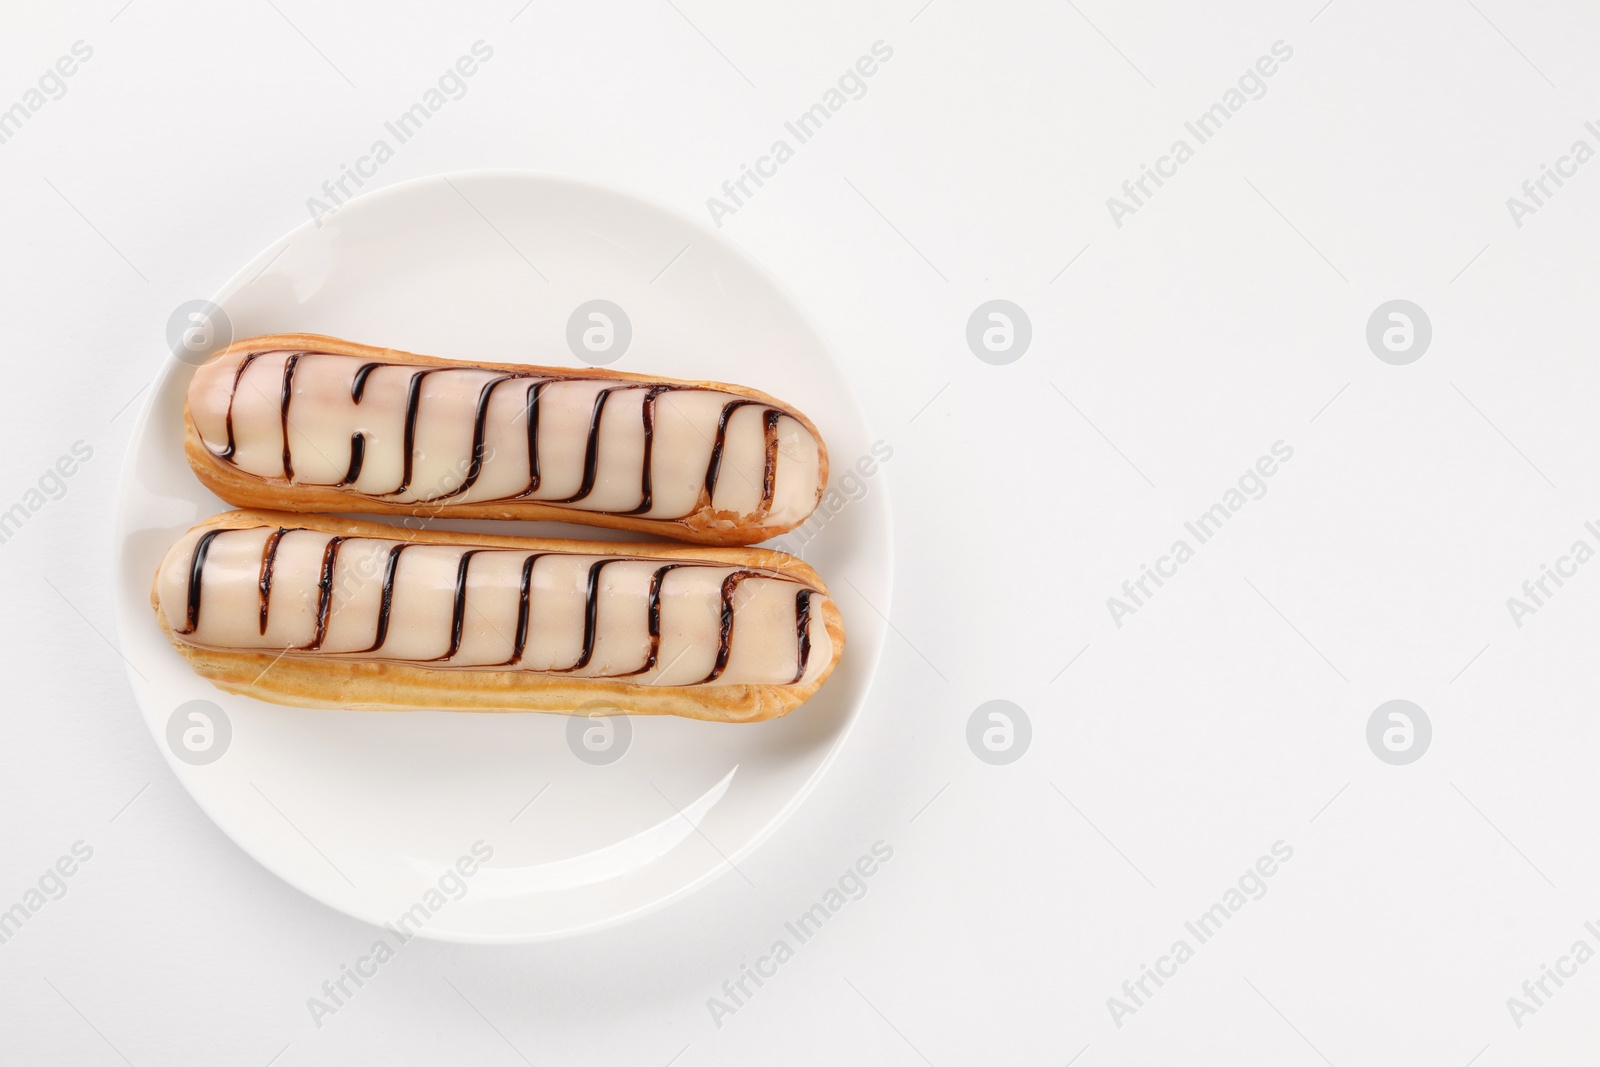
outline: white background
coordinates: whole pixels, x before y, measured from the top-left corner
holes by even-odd
[[[1600,11],[1584,5],[1473,0],[1192,5],[812,4],[766,8],[711,2],[345,7],[279,0],[208,6],[114,0],[4,15],[0,108],[82,39],[94,56],[0,151],[7,377],[1,509],[81,439],[94,457],[0,552],[8,690],[0,795],[0,908],[15,902],[78,839],[95,857],[0,952],[0,1060],[7,1063],[676,1062],[1447,1064],[1574,1063],[1593,1046],[1600,963],[1589,962],[1518,1026],[1505,1003],[1600,921],[1593,634],[1600,621],[1600,564],[1584,568],[1519,629],[1505,603],[1600,518],[1594,360],[1598,162],[1516,227],[1505,202],[1600,119]],[[721,230],[774,271],[823,325],[892,460],[871,491],[893,493],[898,559],[890,641],[861,725],[809,804],[733,875],[640,922],[579,940],[506,950],[416,942],[320,1029],[305,1003],[374,933],[279,883],[224,838],[176,783],[134,707],[111,629],[107,516],[139,392],[163,363],[166,318],[306,217],[308,201],[480,38],[495,57],[369,184],[489,166],[556,171],[640,193],[709,223],[706,203],[880,39],[894,56]],[[879,839],[895,856],[795,959],[719,1028],[706,1003]],[[1105,603],[1280,439],[1294,458],[1136,614],[1115,625]],[[1143,208],[1116,227],[1105,203],[1281,39],[1294,56]],[[1294,857],[1136,1013],[1115,1024],[1108,1002],[1280,839]],[[1363,336],[1373,308],[1395,297],[1418,302],[1433,321],[1433,346],[1409,367],[1379,362]],[[1032,348],[1007,367],[981,363],[964,341],[971,311],[992,297],[1016,301],[1032,318]],[[1418,702],[1434,724],[1431,748],[1411,766],[1387,766],[1366,747],[1367,717],[1392,697]],[[1011,766],[980,763],[965,741],[971,711],[997,697],[1026,709],[1034,741]]]

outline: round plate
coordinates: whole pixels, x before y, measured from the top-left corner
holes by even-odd
[[[295,887],[346,914],[436,939],[514,943],[558,937],[615,924],[662,906],[737,864],[801,804],[836,755],[860,709],[883,643],[891,570],[889,507],[873,439],[817,327],[768,273],[714,233],[658,206],[579,182],[523,173],[474,172],[417,180],[360,197],[263,250],[215,297],[237,338],[276,332],[312,332],[448,358],[582,367],[569,344],[569,322],[582,304],[603,299],[623,309],[632,337],[611,369],[744,384],[792,402],[816,421],[830,452],[833,488],[809,526],[772,543],[801,555],[825,576],[845,615],[849,643],[836,672],[812,701],[783,719],[747,726],[647,717],[609,722],[542,714],[388,713],[290,709],[224,693],[190,671],[155,625],[149,593],[159,558],[189,526],[227,507],[198,483],[182,455],[182,408],[191,362],[171,357],[156,381],[134,432],[117,500],[117,615],[134,693],[157,744],[197,803],[244,850]],[[615,539],[625,535],[556,524],[440,522],[440,528]]]

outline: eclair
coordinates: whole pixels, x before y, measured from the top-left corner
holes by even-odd
[[[796,409],[755,390],[725,384],[676,380],[609,371],[450,361],[303,333],[254,337],[233,343],[196,369],[185,398],[186,454],[195,473],[208,488],[233,506],[300,512],[358,512],[472,518],[558,520],[634,530],[716,546],[752,544],[793,529],[808,517],[821,499],[829,475],[826,448],[814,424]]]
[[[419,530],[325,516],[237,510],[211,519],[186,532],[167,552],[155,575],[151,602],[160,627],[197,672],[225,690],[280,704],[351,709],[573,712],[596,707],[726,722],[756,722],[784,715],[814,695],[835,667],[846,641],[841,614],[815,570],[793,556],[765,549],[573,541]]]

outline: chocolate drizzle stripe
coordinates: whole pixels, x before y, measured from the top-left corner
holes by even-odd
[[[538,447],[538,436],[541,392],[550,380],[541,380],[531,386],[526,397],[526,409],[528,455],[530,478],[527,488],[517,495],[521,497],[528,497],[539,489],[541,480]]]
[[[449,647],[443,656],[437,657],[435,661],[451,660],[458,652],[462,641],[464,616],[466,604],[467,583],[470,560],[483,549],[468,549],[461,555],[458,566],[452,610],[451,637]]]
[[[607,400],[612,393],[623,387],[613,387],[600,390],[596,397],[587,438],[583,474],[579,489],[574,495],[556,500],[550,503],[569,503],[584,499],[592,492],[596,478],[598,463],[598,447],[604,409]]]
[[[265,635],[268,625],[270,596],[276,556],[281,541],[288,529],[280,526],[269,535],[265,543],[259,577],[260,604],[259,609],[259,633]]]
[[[482,471],[486,441],[486,429],[488,411],[493,392],[499,385],[519,376],[512,374],[506,374],[488,381],[481,391],[476,406],[472,447],[468,470],[462,484],[455,489],[429,500],[445,499],[462,494],[470,490],[480,476]]]
[[[385,364],[377,362],[366,362],[359,368],[353,378],[351,386],[351,398],[354,403],[360,404],[363,398],[367,380],[371,373]]]
[[[381,590],[380,602],[374,643],[360,652],[367,653],[377,651],[386,641],[393,598],[396,572],[401,554],[411,544],[403,543],[392,546],[387,556]]]
[[[720,475],[721,462],[725,446],[729,419],[735,411],[742,407],[756,405],[756,401],[744,399],[727,402],[721,411],[713,444],[709,459],[704,485],[704,506],[711,507]]]
[[[363,432],[357,431],[351,436],[351,455],[350,462],[345,475],[337,485],[341,486],[354,484],[359,478],[364,463],[365,438]]]
[[[650,387],[642,401],[641,410],[643,429],[643,444],[641,486],[641,504],[636,508],[623,514],[640,515],[650,511],[653,505],[653,453],[656,399],[662,394],[676,388],[668,385],[656,385]]]
[[[333,536],[324,549],[320,578],[317,584],[318,592],[318,603],[315,628],[312,642],[304,647],[308,650],[316,650],[320,648],[325,639],[332,597],[333,575],[339,547],[348,538],[341,536]]]
[[[583,645],[580,655],[575,663],[554,673],[568,673],[585,668],[592,658],[597,636],[598,594],[600,574],[608,564],[620,561],[615,556],[599,560],[591,565],[588,572],[585,606]]]
[[[667,573],[678,568],[688,566],[707,566],[711,564],[689,563],[670,563],[659,568],[653,573],[648,593],[647,630],[650,644],[644,665],[639,669],[620,676],[628,677],[646,673],[655,667],[659,659],[660,643],[660,600],[662,584]]]
[[[650,641],[650,647],[645,664],[637,673],[643,673],[654,668],[659,658],[660,640],[660,600],[662,586],[666,575],[673,570],[686,564],[668,564],[658,569],[652,576],[648,597],[647,631]]]
[[[284,478],[292,482],[294,478],[294,472],[291,455],[289,432],[289,411],[293,395],[293,381],[299,361],[307,353],[295,352],[288,357],[285,362],[282,383],[280,413],[280,425],[282,433],[282,455]]]
[[[811,601],[814,592],[808,589],[804,589],[796,593],[797,671],[789,684],[799,684],[807,669],[811,647],[810,621]]]
[[[185,627],[177,632],[181,634],[190,634],[195,632],[199,623],[201,603],[201,587],[204,567],[211,544],[223,530],[213,529],[203,534],[196,542],[191,561],[187,592]]]
[[[409,487],[413,473],[416,427],[420,406],[421,385],[424,379],[434,371],[430,368],[417,371],[409,381],[403,438],[403,458],[402,479],[400,485],[388,495],[397,495],[406,491]]]
[[[233,418],[233,407],[240,383],[245,372],[249,367],[263,353],[253,352],[246,355],[241,361],[235,373],[226,411],[225,420],[227,443],[225,449],[220,453],[214,453],[221,459],[232,461],[236,451]]]
[[[358,479],[364,462],[365,436],[360,430],[352,433],[351,444],[351,459],[346,475],[336,486],[353,485]],[[367,380],[371,373],[385,364],[373,361],[365,363],[359,368],[353,378],[351,386],[351,398],[354,403],[361,404]]]
[[[525,650],[530,621],[531,601],[531,582],[534,565],[538,559],[548,553],[534,553],[525,560],[522,567],[519,588],[519,599],[518,620],[513,645],[512,655],[502,665],[508,666],[519,663]]]
[[[770,512],[774,498],[779,442],[777,429],[782,413],[769,407],[764,414],[763,432],[764,450],[763,477],[761,501],[759,510],[762,515]]]
[[[713,668],[710,672],[699,684],[707,684],[717,679],[725,671],[731,652],[731,643],[735,618],[733,598],[737,586],[746,578],[761,576],[760,572],[745,570],[737,570],[725,577],[721,587],[721,612],[718,648]]]

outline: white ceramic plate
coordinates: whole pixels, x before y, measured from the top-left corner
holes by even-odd
[[[358,198],[316,227],[308,222],[257,256],[214,298],[231,319],[232,337],[303,330],[450,358],[580,366],[567,344],[567,320],[581,303],[604,298],[625,309],[633,340],[611,369],[743,383],[794,403],[817,422],[846,497],[831,494],[825,522],[800,552],[829,581],[845,615],[849,643],[838,670],[815,699],[786,718],[754,726],[636,717],[627,751],[610,765],[585,763],[569,745],[567,716],[542,714],[372,713],[285,708],[223,693],[192,673],[159,632],[148,601],[152,575],[163,552],[190,524],[226,508],[191,475],[181,449],[182,398],[193,366],[169,358],[135,428],[117,505],[118,624],[135,695],[157,744],[200,807],[251,856],[311,897],[372,924],[399,924],[436,939],[511,943],[558,937],[618,923],[664,905],[736,865],[797,808],[837,753],[859,711],[881,650],[890,595],[891,543],[884,475],[843,477],[874,444],[818,329],[770,275],[711,231],[649,203],[573,181],[522,173],[475,172],[418,180]],[[215,703],[232,733],[220,758],[198,765],[179,759],[168,728],[179,708],[195,699]],[[619,538],[613,534],[547,524],[459,523],[440,527]],[[203,722],[180,715],[194,748],[208,744]],[[446,874],[465,856],[471,877]]]

